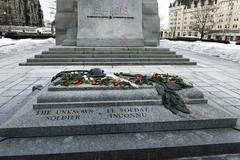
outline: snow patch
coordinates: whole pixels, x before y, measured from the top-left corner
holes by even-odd
[[[232,61],[239,62],[240,64],[240,46],[236,45],[234,44],[236,43],[226,44],[219,43],[205,42],[198,41],[196,42],[190,42],[178,41],[160,40],[165,43],[166,43],[167,47],[177,49],[181,49],[196,52],[194,53],[209,55],[222,58],[223,59],[231,60]]]
[[[0,47],[11,45],[15,44],[17,42],[13,40],[8,38],[3,38],[1,39],[0,40]]]
[[[37,49],[47,44],[55,44],[55,39],[51,38],[42,40],[29,39],[13,40],[5,38],[4,39],[0,39],[0,47],[0,53],[14,53],[22,51],[29,50]],[[6,44],[6,43],[10,44],[12,45],[6,45]],[[5,45],[2,45],[1,44],[5,44]]]

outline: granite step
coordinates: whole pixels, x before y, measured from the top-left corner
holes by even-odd
[[[170,61],[158,62],[160,61],[152,62],[135,62],[130,61],[126,62],[35,62],[21,63],[18,65],[23,66],[57,66],[69,66],[90,65],[92,66],[97,65],[108,65],[112,66],[117,65],[117,66],[124,65],[194,65],[198,64],[196,62],[182,61],[176,61],[174,62]]]
[[[49,48],[49,51],[169,51],[169,49],[167,48],[148,47],[130,47],[132,48],[124,47],[52,47],[54,48]]]
[[[229,154],[240,153],[240,132],[229,128],[223,128],[219,129],[213,129],[203,130],[205,129],[182,131],[154,132],[136,133],[122,133],[116,134],[94,135],[70,136],[47,137],[25,138],[9,138],[0,143],[0,159],[5,160],[48,160],[78,160],[82,159],[87,160],[140,160],[157,160],[187,157],[205,156],[212,155]],[[220,158],[211,158],[207,160],[220,160]],[[238,158],[233,158],[230,160],[237,160]],[[221,160],[225,160],[225,158],[221,158]],[[202,159],[206,160],[206,157]]]
[[[194,62],[190,62],[190,60],[185,58],[181,55],[177,55],[176,52],[170,52],[168,48],[146,47],[97,47],[98,48],[90,47],[55,47],[48,50],[50,51],[44,51],[41,55],[37,55],[32,59],[28,59],[26,63],[20,63],[19,66],[39,66],[43,65],[54,66],[62,65],[60,66],[73,65],[112,65],[110,66],[117,65],[176,65],[194,65],[198,64]]]
[[[168,54],[44,54],[40,55],[35,55],[35,58],[110,58],[108,57],[115,58],[142,58],[146,57],[151,58],[182,58],[182,55]]]
[[[185,62],[190,60],[186,58],[35,58],[33,59],[27,59],[27,62],[169,62],[167,61],[176,62]]]
[[[176,54],[176,52],[164,51],[46,51],[42,52],[42,54]]]

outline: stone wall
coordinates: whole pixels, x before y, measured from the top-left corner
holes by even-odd
[[[0,0],[0,25],[5,25],[24,26],[43,26],[43,13],[41,9],[41,4],[40,6],[39,0]]]

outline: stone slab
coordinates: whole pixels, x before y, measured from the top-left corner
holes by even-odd
[[[68,2],[67,4],[65,0],[58,0],[57,3],[57,8],[56,6],[57,12],[72,12],[73,11],[75,7],[73,6],[77,4],[76,2],[74,3],[75,0],[68,0]]]
[[[3,160],[38,160],[42,159],[47,160],[77,160],[81,159],[86,160],[132,160],[155,160],[185,157],[190,157],[211,155],[226,154],[240,153],[240,132],[232,129],[210,129],[208,130],[197,130],[179,131],[157,132],[133,133],[112,134],[102,135],[93,135],[71,136],[26,138],[10,138],[0,143],[0,159]]]
[[[152,58],[182,58],[182,56],[180,55],[178,55],[166,53],[167,54],[51,54],[35,55],[36,60],[38,58],[73,58],[71,59],[76,58],[110,58],[108,57],[115,58],[147,58],[151,57]]]
[[[51,102],[47,103],[41,103],[33,104],[33,109],[58,109],[74,108],[78,108],[85,107],[83,108],[92,107],[112,107],[131,106],[135,106],[154,105],[162,105],[162,100],[157,100],[151,99],[153,100],[134,100],[116,101],[106,101],[80,102],[67,102],[55,103]],[[189,101],[188,104],[199,104],[201,103],[203,104],[207,101],[202,100],[196,101],[197,100],[191,101]]]
[[[120,66],[133,65],[137,66],[142,65],[189,65],[195,65],[198,63],[194,62],[185,61],[177,62],[178,61],[174,62],[170,61],[164,62],[149,62],[151,61],[143,62],[135,62],[129,61],[127,62],[36,62],[20,63],[19,66],[102,66]]]
[[[36,96],[34,99],[25,105],[22,109],[0,128],[0,136],[5,137],[21,137],[44,136],[74,135],[91,134],[117,133],[130,132],[160,131],[173,130],[181,130],[209,128],[218,128],[235,127],[237,119],[228,115],[205,104],[201,104],[187,105],[191,112],[190,115],[181,114],[179,115],[174,115],[162,105],[155,105],[123,106],[119,107],[113,106],[84,107],[66,108],[58,108],[33,110],[32,104],[36,103]]]
[[[240,119],[238,119],[237,124],[235,128],[240,131]]]
[[[0,142],[6,139],[7,138],[1,137],[0,138]]]
[[[80,47],[66,46],[68,47],[64,46],[55,46],[57,47],[49,48],[49,51],[110,51],[108,50],[113,51],[127,51],[129,50],[134,51],[138,50],[136,51],[169,51],[169,49],[168,48],[152,47]]]
[[[143,2],[143,14],[158,15],[158,5],[157,1],[153,1],[155,2]]]
[[[67,105],[74,107],[80,107],[94,106],[101,105],[99,106],[107,105],[107,106],[111,105],[115,106],[132,105],[136,104],[141,105],[145,105],[147,104],[152,105],[162,103],[162,97],[156,91],[155,86],[142,86],[138,89],[122,89],[117,87],[101,86],[84,85],[76,86],[67,86],[69,87],[61,86],[55,86],[51,83],[48,87],[48,92],[43,94],[38,97],[38,102],[34,106],[35,109],[47,108],[48,105],[54,108],[61,108]],[[183,99],[186,104],[207,104],[207,100],[203,98],[205,97],[202,92],[195,88],[188,89],[184,89],[177,92]],[[61,79],[57,79],[53,82],[56,82]]]
[[[144,24],[143,22],[144,29],[148,30],[146,31],[158,32],[160,28],[159,29],[160,19],[158,15],[152,16],[154,15],[145,15],[143,16]]]
[[[77,42],[77,46],[87,47],[92,46],[112,47],[125,46],[144,46],[144,41],[142,27],[142,1],[136,0],[101,0],[97,1],[93,0],[78,0],[78,25]]]
[[[147,88],[131,89],[122,89],[116,88],[118,89],[112,89],[112,87],[104,88],[106,87],[99,87],[104,89],[106,90],[95,90],[95,86],[87,85],[90,87],[83,87],[81,86],[76,88],[80,90],[66,91],[50,91],[41,93],[37,99],[37,103],[53,103],[74,102],[88,102],[109,101],[120,101],[141,100],[161,100],[161,96],[159,95],[158,94],[156,89],[152,87]]]
[[[52,55],[57,54],[67,54],[65,55],[71,54],[75,54],[79,55],[84,54],[91,54],[89,55],[95,54],[93,55],[97,54],[99,55],[106,54],[110,54],[110,56],[107,58],[113,58],[111,57],[111,53],[113,55],[119,55],[123,54],[127,55],[138,54],[144,54],[148,56],[151,59],[150,54],[160,54],[158,55],[165,54],[172,54],[176,55],[176,52],[162,51],[156,51],[158,50],[154,51],[69,51],[65,50],[67,51],[55,51],[43,52],[43,54],[49,54],[47,55],[52,54]]]

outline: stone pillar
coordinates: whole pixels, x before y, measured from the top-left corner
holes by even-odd
[[[160,20],[158,12],[158,4],[157,0],[143,0],[143,29],[145,42],[145,46],[155,46],[159,45],[160,35]]]
[[[77,2],[74,0],[57,0],[57,5],[56,24],[56,44],[58,45],[75,46],[76,44],[77,26]]]

